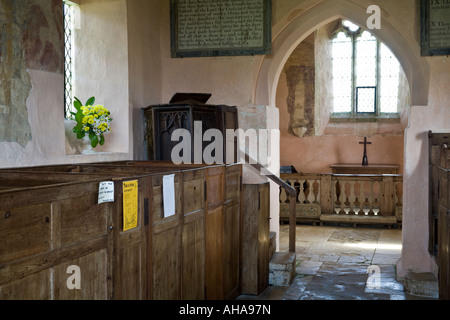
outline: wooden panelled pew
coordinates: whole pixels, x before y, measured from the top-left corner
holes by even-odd
[[[113,235],[108,229],[113,223],[112,207],[108,204],[96,205],[95,193],[98,189],[98,182],[86,181],[82,183],[62,183],[37,185],[35,180],[30,183],[31,187],[26,187],[27,183],[26,176],[18,181],[25,186],[19,187],[1,179],[0,204],[0,240],[2,244],[0,248],[0,299],[107,299],[112,297],[112,253]],[[69,290],[67,283],[69,276],[67,272],[69,266],[78,266],[82,271],[83,283],[88,284],[80,290]]]
[[[93,213],[94,218],[102,220],[97,228],[108,231],[96,234],[104,244],[97,255],[91,255],[89,261],[83,262],[69,260],[72,265],[81,264],[80,269],[97,277],[88,289],[68,291],[65,285],[53,279],[54,288],[45,289],[46,294],[33,296],[19,288],[26,277],[29,283],[34,283],[35,272],[12,276],[7,272],[16,262],[14,256],[9,260],[0,253],[0,297],[7,298],[58,299],[62,298],[113,299],[220,299],[237,297],[240,290],[240,270],[239,259],[240,223],[241,165],[223,166],[197,166],[179,167],[167,163],[131,162],[130,163],[65,165],[0,170],[0,198],[15,195],[8,205],[2,201],[0,212],[12,212],[22,196],[28,192],[37,193],[60,190],[59,199],[55,194],[48,198],[50,205],[48,215],[70,220],[66,211],[77,217],[86,229],[90,228],[89,212],[104,209],[103,220]],[[137,179],[139,192],[138,217],[138,226],[132,230],[122,231],[122,182]],[[162,197],[162,178],[168,174],[175,174],[176,215],[164,219]],[[98,193],[98,182],[108,180],[115,181],[115,203],[95,204]],[[52,249],[60,250],[71,244],[57,239],[68,230],[59,229],[60,222],[52,218],[50,240],[46,240]],[[70,275],[63,273],[65,266],[59,266],[54,262],[39,268],[59,279],[67,279]],[[19,180],[24,185],[33,185],[32,190],[25,186],[23,190],[1,188],[5,181],[15,185]],[[69,190],[89,190],[86,196],[89,200],[82,200]],[[100,266],[110,272],[91,272],[89,268]],[[13,249],[12,245],[3,249],[5,256]],[[80,239],[75,250],[83,250],[83,243]],[[30,210],[25,210],[22,216],[24,220]],[[59,201],[65,201],[70,204],[63,207]],[[23,263],[25,269],[29,260],[25,259]],[[95,283],[105,290],[95,289]],[[73,295],[64,297],[62,291]],[[46,250],[46,254],[51,255],[53,251]],[[16,295],[20,290],[25,296]],[[71,227],[71,231],[75,232],[77,227]],[[42,199],[36,199],[37,206]],[[95,259],[103,259],[100,264]],[[3,223],[5,230],[9,226]],[[4,294],[9,289],[10,295]]]
[[[101,176],[25,173],[2,173],[0,175],[0,185],[4,188],[0,192],[0,240],[3,244],[0,250],[0,299],[145,299],[147,294],[146,283],[147,274],[145,265],[146,245],[144,222],[144,197],[147,192],[145,178],[137,179],[139,185],[137,227],[128,231],[122,231],[122,206],[121,197],[124,179],[114,178],[115,196],[116,202],[98,204],[99,181],[112,181],[109,175]],[[70,289],[67,284],[71,275],[67,273],[72,265],[78,267],[81,278],[81,289]],[[30,183],[33,187],[7,188],[12,178],[24,185]],[[43,181],[41,185],[37,185],[37,180]]]

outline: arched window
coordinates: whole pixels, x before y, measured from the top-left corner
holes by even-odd
[[[369,32],[347,20],[341,20],[332,35],[333,83],[333,94],[334,100],[332,118],[339,118],[394,118],[398,117],[398,105],[400,74],[400,64],[389,48]]]

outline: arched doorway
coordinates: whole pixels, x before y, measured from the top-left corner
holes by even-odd
[[[275,34],[273,41],[273,54],[264,58],[259,68],[254,97],[254,105],[276,106],[276,94],[282,70],[288,58],[299,44],[315,30],[338,18],[346,18],[360,25],[365,25],[368,17],[365,8],[348,1],[323,1],[307,10],[299,10],[297,15],[293,15],[288,23],[281,26],[274,26]],[[420,49],[416,39],[410,34],[406,35],[402,33],[393,26],[395,18],[382,16],[382,29],[372,31],[379,39],[389,46],[402,65],[404,71],[409,84],[411,94],[410,99],[412,105],[427,105],[428,101],[429,79],[429,67],[426,61],[420,58]]]

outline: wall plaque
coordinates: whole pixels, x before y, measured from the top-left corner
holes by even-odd
[[[213,1],[207,0],[171,0],[171,50],[172,58],[244,55],[263,55],[271,53],[271,0],[217,0]]]
[[[421,0],[421,56],[446,55],[450,55],[450,0]]]

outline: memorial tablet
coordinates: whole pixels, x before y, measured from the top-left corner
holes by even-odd
[[[450,0],[421,0],[421,44],[422,48],[421,53],[422,56],[444,55],[450,55]]]
[[[271,0],[219,0],[215,1],[203,0],[171,0],[171,50],[173,58],[242,55],[263,55],[271,53]]]

